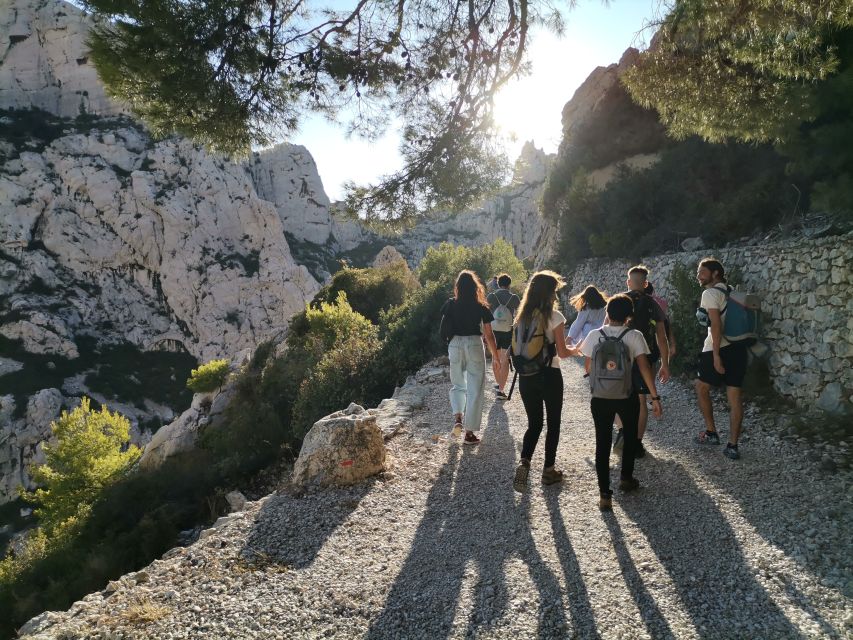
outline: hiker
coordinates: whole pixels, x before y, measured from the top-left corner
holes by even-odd
[[[664,314],[665,331],[668,345],[670,363],[675,356],[677,351],[677,346],[670,316],[668,312],[668,304],[666,300],[656,293],[652,283],[648,281],[644,293],[652,297],[657,302]]]
[[[584,340],[591,330],[601,327],[604,323],[606,301],[603,293],[590,283],[583,292],[574,296],[570,300],[570,304],[578,311],[578,315],[569,328],[567,334],[567,341],[569,348],[577,348]]]
[[[441,309],[442,321],[442,336],[451,337],[448,348],[451,384],[450,401],[454,419],[453,434],[458,435],[465,429],[464,444],[475,445],[481,441],[476,432],[480,429],[485,386],[485,355],[482,341],[484,337],[493,358],[497,358],[497,349],[491,323],[494,318],[485,299],[485,291],[482,283],[473,271],[464,270],[459,273],[454,286],[454,296],[447,301]],[[446,324],[450,324],[450,330],[445,329]]]
[[[525,291],[513,331],[512,357],[519,380],[519,388],[528,421],[528,426],[523,438],[521,458],[514,475],[513,486],[519,492],[526,488],[531,460],[547,414],[547,427],[542,483],[548,485],[563,481],[563,472],[555,467],[563,400],[563,382],[559,359],[573,355],[565,343],[565,317],[556,308],[557,292],[564,284],[559,275],[551,271],[541,271],[534,274]]]
[[[499,275],[497,280],[498,288],[487,296],[487,301],[495,318],[491,325],[494,334],[498,352],[498,356],[492,359],[492,366],[495,379],[496,398],[503,401],[508,399],[504,389],[509,373],[509,351],[511,344],[513,322],[521,302],[518,296],[509,290],[512,280],[508,274],[504,273]]]
[[[637,368],[651,397],[653,414],[659,418],[662,414],[661,401],[655,386],[654,375],[648,357],[650,350],[641,332],[626,325],[634,310],[634,304],[630,297],[623,293],[609,298],[606,308],[606,325],[590,332],[579,349],[585,357],[585,367],[590,377],[591,397],[590,407],[595,427],[596,446],[595,463],[599,489],[599,507],[604,510],[612,508],[612,492],[610,488],[609,464],[614,416],[621,418],[624,442],[619,487],[624,493],[639,488],[639,481],[633,477],[635,456],[639,441],[637,437],[640,403],[632,372]]]
[[[699,406],[703,416],[706,429],[697,437],[700,444],[720,445],[720,440],[715,425],[710,390],[711,386],[725,385],[730,413],[730,425],[728,442],[723,454],[734,461],[740,458],[738,444],[743,418],[742,393],[741,389],[747,368],[748,358],[747,345],[743,342],[729,342],[723,334],[729,290],[722,263],[713,258],[705,258],[698,264],[697,279],[704,288],[699,306],[707,313],[709,324],[699,361],[698,376],[694,383]]]
[[[664,383],[670,379],[669,362],[669,352],[666,334],[664,312],[655,300],[644,292],[648,284],[647,277],[650,269],[642,265],[637,265],[629,269],[626,284],[629,290],[625,292],[631,299],[635,308],[628,326],[641,332],[649,348],[648,360],[653,373],[659,360],[660,362],[658,377]],[[635,458],[643,458],[646,452],[642,441],[647,427],[648,417],[647,397],[650,393],[635,361],[633,373],[634,384],[638,394],[639,407],[638,436]],[[617,432],[614,444],[614,451],[624,447],[623,433],[621,427]]]
[[[487,294],[497,290],[499,286],[498,281],[499,275],[495,274],[488,282],[486,285]]]

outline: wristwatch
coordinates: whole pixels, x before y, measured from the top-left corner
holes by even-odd
[[[660,402],[661,401],[661,397],[659,396],[653,396],[655,397],[651,397],[651,401],[656,401]]]

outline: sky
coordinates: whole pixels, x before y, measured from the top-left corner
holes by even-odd
[[[562,38],[545,31],[534,31],[530,50],[531,74],[506,86],[496,100],[497,123],[507,136],[506,149],[511,161],[515,160],[526,141],[533,140],[536,146],[549,153],[555,152],[561,140],[561,110],[577,89],[595,68],[617,62],[627,47],[645,48],[653,33],[642,28],[661,12],[661,0],[578,0],[576,8],[566,13],[566,29]],[[306,147],[315,159],[326,192],[332,201],[343,199],[343,182],[350,180],[363,184],[374,182],[401,166],[397,139],[393,131],[374,143],[347,136],[345,131],[317,115],[304,119],[300,130],[289,141]]]

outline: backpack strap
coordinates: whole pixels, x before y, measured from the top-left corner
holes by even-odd
[[[626,328],[616,339],[620,341],[622,341],[625,335],[628,334],[631,330],[630,328]]]
[[[506,306],[511,299],[514,294],[510,291],[505,289],[498,289],[497,291],[493,292],[493,296],[494,295],[499,304]],[[502,291],[508,293],[510,297],[505,300],[506,301],[501,301],[501,300],[498,294]]]

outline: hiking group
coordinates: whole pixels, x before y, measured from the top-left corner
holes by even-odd
[[[440,334],[448,344],[451,383],[450,402],[454,420],[453,435],[464,435],[463,444],[478,445],[485,391],[486,346],[491,354],[497,401],[509,400],[517,380],[528,423],[523,439],[520,460],[513,477],[513,486],[519,492],[526,490],[531,461],[542,431],[546,427],[542,483],[548,485],[562,481],[564,473],[555,466],[563,402],[562,358],[582,355],[591,390],[590,410],[595,429],[595,467],[598,481],[600,509],[613,508],[609,463],[611,448],[623,451],[619,487],[624,493],[640,487],[634,475],[635,460],[646,455],[643,444],[650,404],[653,415],[660,419],[663,409],[655,381],[664,383],[670,379],[669,363],[677,348],[665,301],[657,295],[648,279],[649,269],[639,264],[628,270],[627,291],[607,298],[592,284],[570,300],[579,315],[567,329],[565,316],[557,309],[558,292],[565,282],[553,271],[539,271],[532,276],[521,298],[511,291],[512,280],[508,274],[495,275],[486,289],[474,271],[462,270],[455,281],[454,294],[441,309]],[[698,264],[697,279],[704,288],[696,318],[707,330],[694,385],[706,428],[698,437],[699,444],[720,444],[712,409],[710,387],[725,385],[730,409],[729,441],[723,453],[731,459],[739,458],[738,443],[743,415],[741,389],[747,365],[749,339],[755,335],[754,301],[733,291],[727,284],[723,265],[715,258],[706,258]],[[516,373],[508,395],[505,389],[512,368]],[[612,425],[618,426],[614,443]]]

